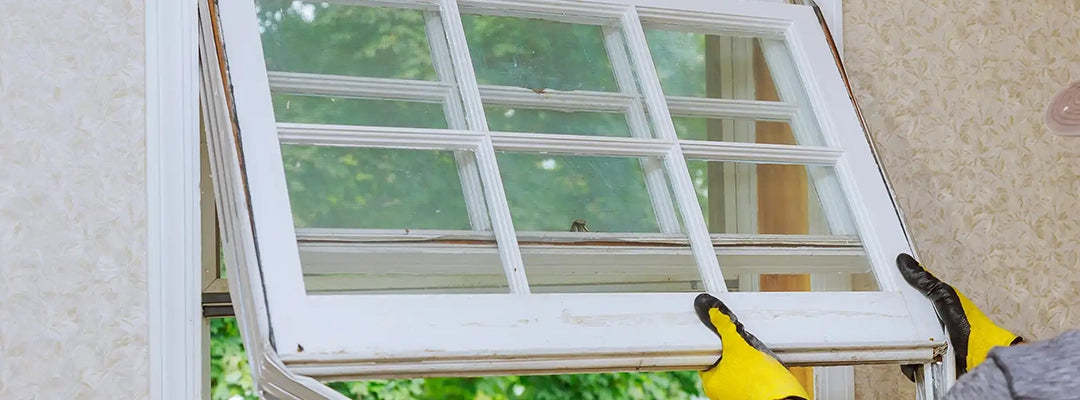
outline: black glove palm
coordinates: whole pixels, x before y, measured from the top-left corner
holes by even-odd
[[[901,253],[897,258],[896,263],[901,274],[910,285],[919,291],[931,301],[940,320],[946,329],[955,351],[957,376],[961,375],[985,360],[990,350],[997,346],[1008,346],[1024,342],[1022,338],[996,325],[965,296],[950,285],[934,276],[922,266],[911,255]],[[902,372],[914,382],[914,365],[902,366]]]

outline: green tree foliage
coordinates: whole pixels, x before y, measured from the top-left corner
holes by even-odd
[[[300,227],[404,229],[470,229],[455,154],[450,151],[340,148],[286,145],[281,148],[295,224]],[[439,80],[432,59],[424,11],[350,6],[287,0],[257,0],[257,10],[267,69],[277,71],[433,81]],[[586,219],[593,231],[622,232],[658,232],[658,227],[639,159],[631,158],[498,153],[498,161],[515,225],[520,230],[566,231],[574,219]],[[464,15],[463,24],[479,83],[527,88],[535,91],[558,90],[619,91],[599,27],[518,18]],[[689,399],[701,396],[696,371],[672,372],[388,380],[332,383],[333,389],[356,399],[523,400],[572,399],[598,400]],[[273,105],[278,122],[430,128],[448,128],[445,104],[274,93]],[[484,108],[490,128],[495,131],[614,136],[631,136],[626,116],[616,113],[555,111],[488,105]],[[215,400],[254,399],[249,371],[235,319],[211,320],[212,395]],[[677,33],[650,33],[650,41],[661,43],[652,50],[665,60],[657,64],[666,91],[683,95],[700,95],[703,90],[703,36]],[[701,130],[704,121],[675,121],[680,133]],[[700,189],[704,187],[704,166],[690,172]]]
[[[677,372],[588,374],[537,376],[516,376],[387,380],[373,380],[353,382],[332,382],[329,386],[350,398],[368,400],[563,400],[570,399],[593,400],[650,400],[661,399],[680,400],[703,399],[697,374],[694,370]],[[256,400],[247,361],[235,319],[231,318],[211,319],[211,399],[216,400]]]
[[[303,227],[444,229],[468,229],[468,217],[453,155],[448,152],[396,150],[345,149],[286,146],[282,147],[296,225]],[[283,0],[259,0],[258,11],[267,65],[270,70],[418,80],[436,80],[423,11],[364,7]],[[638,159],[609,157],[560,157],[499,153],[499,161],[515,224],[521,230],[566,230],[574,219],[586,219],[593,231],[654,232],[658,229]],[[599,27],[511,17],[463,15],[463,23],[478,81],[484,83],[543,90],[619,91]],[[400,127],[443,128],[448,126],[442,104],[274,93],[274,104],[277,121]],[[489,105],[485,109],[490,128],[497,131],[616,136],[631,136],[626,116],[615,113],[542,110]],[[665,91],[687,95],[703,95],[704,38],[699,34],[649,31]],[[676,119],[677,131],[690,135],[704,131],[704,119]],[[702,197],[705,192],[703,167],[691,173]]]

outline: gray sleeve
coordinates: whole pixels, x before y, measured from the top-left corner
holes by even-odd
[[[944,398],[946,400],[1005,400],[1012,399],[1011,392],[1004,374],[993,361],[988,360],[971,370],[957,381]]]
[[[1016,346],[995,348],[988,356],[987,360],[960,378],[946,396],[946,400],[989,399],[1075,399],[1080,392],[1080,331],[1070,331],[1050,340]]]

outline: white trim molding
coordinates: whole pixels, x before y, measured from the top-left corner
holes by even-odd
[[[177,1],[147,0],[145,4],[145,26],[147,218],[147,268],[150,374],[150,400],[188,400],[201,398],[203,381],[202,344],[200,301],[200,266],[201,258],[199,132],[198,96],[199,82],[196,2],[192,0]]]

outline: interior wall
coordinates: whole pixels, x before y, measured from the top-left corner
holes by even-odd
[[[146,399],[149,395],[146,265],[145,125],[143,0],[100,0],[96,1],[68,1],[6,2],[0,30],[0,263],[0,399]]]
[[[1074,1],[1032,0],[1020,3],[1000,0],[873,0],[843,0],[845,60],[855,92],[898,197],[924,264],[946,281],[954,284],[1002,325],[1031,339],[1047,339],[1069,328],[1080,328],[1080,149],[1080,138],[1064,138],[1050,134],[1042,124],[1044,105],[1068,82],[1080,79],[1080,3]],[[858,369],[859,399],[914,399],[914,395],[895,366]]]

